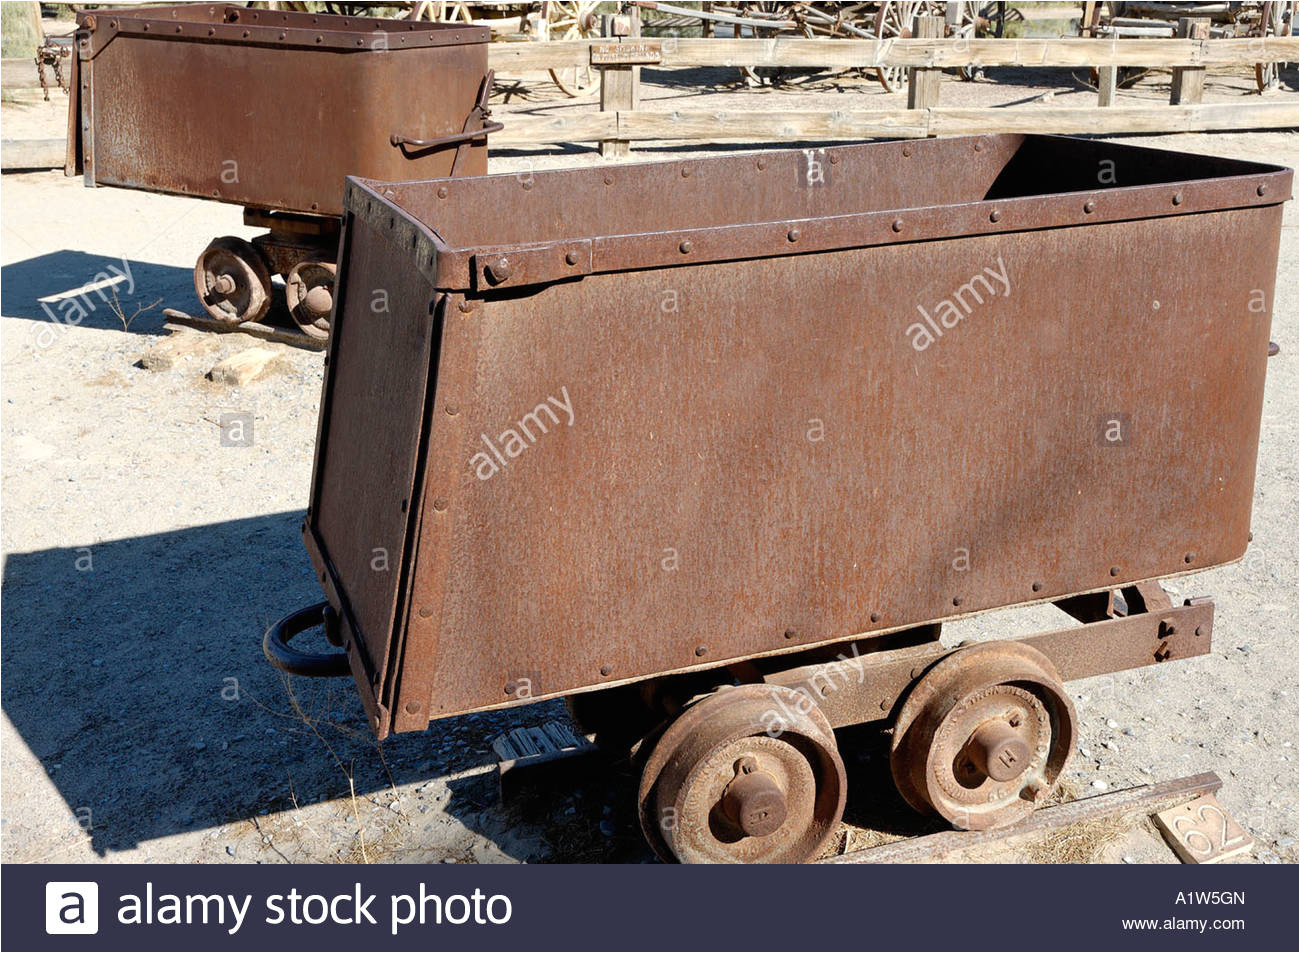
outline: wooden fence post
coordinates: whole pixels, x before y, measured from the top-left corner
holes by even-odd
[[[1203,84],[1206,70],[1202,67],[1174,67],[1170,101],[1171,105],[1190,104],[1199,104],[1202,100]],[[1178,38],[1204,40],[1210,37],[1210,18],[1201,18],[1181,17],[1178,22],[1177,34]]]
[[[1113,105],[1115,100],[1118,77],[1118,66],[1111,65],[1098,67],[1098,106],[1107,107]]]
[[[908,69],[908,109],[930,108],[937,105],[939,100],[942,71],[938,69],[918,68],[913,67]],[[912,34],[914,38],[943,38],[945,21],[942,16],[918,16],[914,18]]]
[[[636,110],[639,105],[640,66],[603,66],[601,70],[600,111]],[[603,14],[601,21],[601,35],[608,38],[623,37],[639,37],[641,32],[641,20],[638,9],[633,15],[621,15]],[[626,140],[611,139],[600,141],[599,148],[601,157],[627,157],[630,153],[630,142]]]

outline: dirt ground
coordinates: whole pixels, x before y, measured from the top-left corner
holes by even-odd
[[[195,309],[191,272],[197,253],[216,235],[253,236],[234,206],[113,189],[90,190],[54,171],[5,175],[1,184],[0,350],[3,472],[3,786],[0,851],[7,862],[423,862],[648,861],[633,807],[634,777],[618,768],[538,785],[521,804],[497,805],[491,740],[512,727],[567,719],[560,703],[438,721],[425,734],[372,741],[351,681],[285,680],[261,657],[260,634],[276,617],[321,598],[296,528],[307,503],[322,367],[322,355],[282,346],[269,374],[239,388],[211,383],[203,375],[219,359],[253,343],[240,335],[208,336],[199,351],[168,371],[149,371],[136,362],[162,334],[162,307]],[[1287,204],[1272,333],[1282,350],[1269,364],[1255,503],[1253,546],[1242,563],[1177,580],[1175,598],[1212,593],[1217,604],[1214,652],[1194,661],[1070,684],[1081,720],[1080,743],[1064,785],[1071,798],[1212,770],[1224,778],[1220,800],[1257,841],[1246,862],[1297,862],[1297,212]],[[646,71],[646,108],[879,108],[903,102],[862,77],[795,76],[779,89],[738,89],[734,70]],[[934,829],[897,807],[879,732],[866,727],[841,736],[852,783],[843,847]],[[1173,855],[1141,816],[951,859],[1052,861],[1173,862]],[[944,82],[945,104],[1089,103],[1096,93],[1071,71],[995,70],[981,83]],[[1130,143],[1296,165],[1298,138],[1294,131],[1128,137]],[[1024,634],[1062,624],[1049,607],[990,614],[949,627],[944,641]],[[6,104],[1,114],[5,138],[62,135],[64,99]],[[91,295],[85,320],[72,327],[49,322],[42,300],[116,272],[117,303]],[[493,172],[599,162],[586,146],[493,154]],[[497,117],[575,109],[538,78],[498,97]],[[1215,73],[1207,84],[1207,101],[1252,101],[1250,76]],[[227,412],[253,415],[253,446],[221,446],[219,421]],[[1167,100],[1169,74],[1154,73],[1120,99]],[[716,153],[720,148],[655,144],[633,154],[648,159]],[[1279,94],[1295,101],[1295,72]]]

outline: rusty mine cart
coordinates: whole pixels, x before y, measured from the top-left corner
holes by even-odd
[[[186,5],[79,12],[69,111],[67,175],[84,175],[85,184],[133,188],[244,205],[244,224],[269,229],[250,243],[233,235],[215,238],[197,259],[194,284],[206,314],[219,325],[258,323],[269,313],[276,295],[271,276],[283,275],[287,310],[303,336],[320,341],[328,337],[345,176],[355,174],[394,179],[482,174],[487,170],[487,135],[502,126],[489,121],[488,27],[249,9],[236,4]]]
[[[848,792],[835,729],[875,721],[890,731],[892,778],[910,806],[972,830],[1021,820],[1053,791],[1075,746],[1076,714],[1065,682],[1208,654],[1215,609],[1206,598],[1174,604],[1158,580],[1237,561],[1247,548],[1282,210],[1293,174],[1280,167],[1063,137],[992,135],[414,182],[348,181],[339,280],[304,541],[327,600],[282,619],[263,640],[270,661],[297,675],[353,675],[375,735],[425,730],[436,719],[565,696],[581,728],[636,758],[643,832],[662,858],[686,862],[799,862],[818,858],[836,834]],[[1052,603],[1074,621],[1030,637],[945,645],[940,626],[955,619],[1031,603]],[[312,652],[289,641],[316,624],[340,651]],[[391,572],[372,571],[375,547],[402,554]],[[372,310],[377,288],[387,289],[391,312]],[[1103,165],[1118,184],[1097,183]]]

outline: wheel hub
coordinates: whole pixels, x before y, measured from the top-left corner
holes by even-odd
[[[958,828],[983,829],[1011,824],[1030,812],[1055,785],[1074,746],[1076,714],[1052,663],[1040,652],[1022,643],[997,641],[960,649],[941,660],[915,684],[900,710],[892,741],[891,768],[900,793],[916,810],[939,813]]]
[[[673,722],[656,742],[643,769],[639,798],[642,828],[657,853],[666,860],[694,863],[797,863],[813,859],[836,833],[845,802],[845,775],[828,721],[818,708],[794,690],[761,684],[727,687],[694,703]]]

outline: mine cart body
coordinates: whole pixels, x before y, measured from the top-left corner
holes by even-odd
[[[234,4],[186,4],[80,13],[69,125],[68,174],[84,173],[87,183],[201,197],[263,209],[340,215],[343,177],[350,174],[396,179],[486,172],[486,138],[416,149],[392,138],[426,139],[453,137],[478,127],[475,110],[487,71],[487,27],[246,9]]]
[[[329,613],[377,733],[423,729],[432,719],[698,670],[757,664],[783,654],[876,637],[995,608],[1121,589],[1238,560],[1247,547],[1281,215],[1292,173],[1277,167],[1059,137],[997,135],[407,183],[348,182],[338,304],[328,362],[305,539],[330,605]],[[1057,646],[1055,662],[1069,678],[1206,652],[1209,643],[1169,617],[1139,641],[1126,630]],[[834,724],[885,717],[898,691],[876,708],[831,716]]]
[[[1214,604],[1197,596],[1175,606],[1157,580],[1238,560],[1247,547],[1281,215],[1290,169],[1058,137],[1007,135],[819,149],[577,170],[398,183],[349,180],[340,249],[341,270],[304,539],[328,600],[278,621],[263,638],[268,659],[293,674],[352,674],[376,734],[421,729],[441,717],[564,695],[579,729],[639,766],[638,813],[645,837],[662,858],[687,862],[793,862],[814,859],[832,846],[846,802],[846,773],[834,728],[888,720],[890,773],[905,802],[967,830],[1010,825],[1047,800],[1077,743],[1077,716],[1065,681],[1209,653]],[[1054,631],[950,647],[939,639],[942,623],[971,613],[1048,601],[1077,621]],[[288,644],[317,623],[343,652],[321,655]]]

